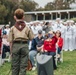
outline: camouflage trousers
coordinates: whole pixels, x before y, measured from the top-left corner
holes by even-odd
[[[15,43],[13,44],[12,55],[12,75],[26,75],[26,70],[28,59],[28,52],[29,54],[28,45],[26,44]]]

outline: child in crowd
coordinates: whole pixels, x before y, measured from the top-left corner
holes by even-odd
[[[56,44],[57,47],[58,57],[60,60],[60,55],[63,45],[63,38],[61,36],[61,32],[59,30],[56,32],[56,36],[58,40]]]
[[[6,58],[6,52],[10,52],[10,46],[8,40],[7,42],[7,38],[8,38],[6,34],[8,33],[5,31],[3,31],[2,43],[3,47],[2,56],[3,59]]]

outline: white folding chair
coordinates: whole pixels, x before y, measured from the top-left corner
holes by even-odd
[[[4,61],[10,62],[11,61],[11,57],[10,54],[7,54],[5,55],[9,58],[5,58]]]
[[[63,49],[61,52],[61,56],[60,60],[63,64]]]
[[[57,65],[58,58],[57,57],[58,53],[57,52],[57,47],[56,49],[56,54],[55,58],[56,64]]]

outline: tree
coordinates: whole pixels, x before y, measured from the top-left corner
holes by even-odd
[[[14,23],[13,21],[15,20],[13,19],[13,14],[14,12],[17,8],[21,8],[24,9],[24,11],[33,11],[36,10],[37,7],[38,5],[37,3],[31,0],[0,0],[0,3],[2,7],[0,7],[1,10],[0,11],[4,11],[4,14],[6,14],[6,15],[2,15],[3,13],[1,13],[2,16],[0,16],[1,18],[3,18],[3,19],[1,19],[1,23],[8,23],[10,20],[12,23]],[[6,9],[8,12],[6,12]],[[3,20],[5,20],[3,21]],[[4,10],[5,10],[5,11]]]
[[[1,13],[0,18],[0,24],[3,23],[4,23],[5,18],[8,13],[8,11],[5,6],[0,4],[0,15]]]
[[[21,4],[20,4],[25,11],[33,11],[37,9],[35,8],[39,5],[35,2],[30,0],[25,0],[27,1],[21,1]]]
[[[66,9],[70,9],[70,4],[75,2],[75,0],[54,0],[54,2],[50,2],[45,5],[45,10],[61,10]]]
[[[54,10],[55,9],[54,4],[55,3],[50,2],[45,5],[45,10]]]
[[[35,10],[37,11],[44,11],[45,9],[41,7],[40,7]]]
[[[8,14],[6,11],[5,13],[7,13],[7,14],[4,18],[3,16],[4,19],[4,23],[6,24],[10,21],[13,21],[13,9],[16,4],[17,3],[15,3],[11,0],[1,0],[0,2],[4,7],[5,5],[6,10],[8,10]],[[3,22],[2,21],[2,23],[3,23]]]
[[[75,2],[75,0],[55,0],[55,7],[57,8],[54,8],[58,10],[65,9],[70,9],[70,4]]]

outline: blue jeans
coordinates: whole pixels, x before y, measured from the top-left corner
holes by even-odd
[[[32,64],[32,66],[35,66],[35,60],[34,59],[37,53],[37,51],[33,50],[29,52],[29,58]]]

